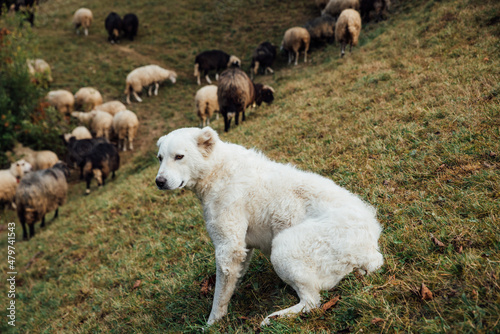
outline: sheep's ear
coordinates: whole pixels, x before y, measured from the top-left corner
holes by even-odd
[[[206,127],[202,129],[200,134],[197,139],[198,148],[204,157],[207,158],[213,150],[216,143],[218,139],[218,135],[213,129],[209,127]]]
[[[166,135],[163,136],[158,139],[157,144],[156,144],[159,149],[162,143],[163,143],[166,138]]]

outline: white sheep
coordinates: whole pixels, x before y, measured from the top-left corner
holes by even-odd
[[[86,8],[80,8],[74,13],[73,20],[73,25],[75,26],[76,32],[78,35],[80,32],[79,28],[82,27],[84,30],[85,37],[86,36],[88,35],[88,30],[91,25],[93,18],[93,16],[92,11]]]
[[[70,133],[68,133],[64,134],[64,138],[67,143],[68,143],[71,137],[75,137],[76,140],[85,139],[89,139],[93,138],[89,130],[84,126],[78,126]]]
[[[113,120],[113,116],[105,111],[97,110],[93,110],[89,112],[72,112],[71,115],[76,118],[81,122],[89,126],[91,130],[96,138],[100,137],[104,137],[109,140],[111,132]]]
[[[27,173],[31,171],[32,167],[27,161],[22,159],[18,161],[13,163],[12,163],[9,169],[4,170],[0,170],[0,203],[5,202],[9,203],[13,207],[11,208],[16,208],[14,201],[16,190],[21,178]]]
[[[360,1],[358,0],[330,0],[326,6],[322,11],[322,15],[328,14],[335,18],[339,16],[343,10],[348,9],[353,9],[359,11],[360,7]]]
[[[213,85],[208,85],[198,90],[195,96],[195,103],[197,114],[200,119],[200,127],[208,126],[210,123],[210,119],[215,112],[217,112],[216,116],[218,120],[219,114],[219,107],[217,93],[217,86]]]
[[[117,113],[123,110],[125,110],[128,108],[121,102],[116,100],[114,101],[110,101],[102,104],[95,107],[96,110],[101,110],[109,113],[114,116]]]
[[[45,79],[49,82],[50,82],[54,81],[51,75],[51,69],[49,65],[45,60],[41,59],[28,59],[27,62],[28,70],[29,74],[33,77],[38,73]]]
[[[31,164],[33,170],[38,170],[50,168],[56,164],[60,160],[54,152],[47,150],[39,151],[35,151],[27,147],[24,147],[21,143],[17,143],[14,147],[13,151],[15,156],[20,159],[21,158],[25,160]]]
[[[75,101],[75,105],[82,107],[84,111],[94,110],[99,104],[100,106],[103,102],[102,96],[99,91],[94,88],[90,87],[83,87],[78,90],[74,95]]]
[[[114,133],[118,136],[118,150],[122,149],[123,151],[127,151],[127,142],[129,150],[133,150],[133,141],[137,133],[137,130],[139,125],[139,121],[135,113],[129,110],[124,110],[119,112],[114,116],[113,121],[113,129]]]
[[[345,9],[341,14],[338,19],[336,24],[335,33],[336,41],[341,44],[341,57],[343,57],[345,53],[345,47],[348,43],[350,46],[350,53],[352,49],[352,46],[356,46],[358,44],[358,40],[361,29],[361,19],[360,15],[356,10],[352,9]]]
[[[170,79],[173,84],[175,84],[177,76],[175,71],[164,69],[157,65],[147,65],[135,69],[128,74],[126,80],[126,87],[124,92],[127,96],[126,100],[129,105],[130,103],[130,93],[132,93],[138,102],[142,102],[142,99],[136,94],[142,91],[143,88],[149,86],[148,92],[148,96],[151,96],[152,85],[155,85],[154,95],[158,95],[159,83],[168,79]]]
[[[304,48],[304,62],[307,62],[307,54],[310,44],[310,40],[311,40],[309,32],[305,28],[301,27],[294,27],[289,29],[285,32],[283,40],[281,46],[281,50],[284,50],[288,52],[288,64],[290,64],[295,56],[295,65],[297,65],[299,56],[299,52],[301,48]]]
[[[63,114],[70,114],[73,110],[74,105],[75,101],[74,97],[72,93],[66,90],[60,90],[50,91],[46,97],[47,102],[57,110]]]

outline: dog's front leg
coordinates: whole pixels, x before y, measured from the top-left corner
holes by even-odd
[[[243,247],[228,247],[225,245],[224,249],[216,250],[216,263],[217,267],[216,278],[216,283],[212,308],[207,324],[210,325],[220,319],[227,314],[227,310],[230,299],[233,294],[239,278],[244,269],[244,263],[247,257],[247,250]]]

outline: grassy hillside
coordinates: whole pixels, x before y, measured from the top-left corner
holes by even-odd
[[[378,272],[366,277],[347,276],[334,290],[323,292],[323,303],[340,296],[335,307],[290,319],[280,319],[259,330],[259,323],[270,313],[297,303],[296,293],[276,276],[268,259],[257,253],[243,282],[231,300],[228,315],[208,332],[334,332],[491,333],[500,331],[499,240],[500,156],[500,2],[491,0],[397,1],[388,20],[364,25],[359,47],[340,60],[338,45],[318,48],[311,52],[311,62],[288,68],[282,55],[277,62],[274,76],[257,76],[257,81],[272,85],[276,91],[275,103],[250,111],[246,122],[224,135],[222,119],[211,123],[224,140],[256,148],[279,162],[289,162],[332,179],[376,206],[384,231],[379,244],[387,262]],[[73,181],[68,202],[60,211],[60,217],[42,230],[36,225],[37,236],[28,242],[16,242],[17,290],[17,326],[14,331],[1,316],[0,332],[51,333],[88,332],[150,333],[199,331],[209,314],[213,295],[212,277],[215,273],[214,249],[204,227],[200,203],[190,191],[159,192],[153,183],[157,170],[155,139],[179,127],[199,125],[192,101],[198,87],[192,73],[194,54],[215,47],[240,56],[247,70],[252,49],[265,39],[279,45],[284,31],[319,14],[312,1],[75,1],[49,0],[40,6],[36,20],[39,55],[53,65],[53,88],[77,89],[88,85],[98,88],[106,100],[123,99],[124,80],[130,69],[153,62],[178,71],[178,83],[162,85],[158,95],[131,106],[141,120],[136,152],[122,154],[124,162],[114,181],[84,197],[84,185]],[[138,13],[141,23],[137,40],[114,45],[107,43],[103,20],[109,11]],[[93,9],[95,20],[88,37],[76,36],[71,27],[71,14],[80,6]],[[2,212],[1,225],[17,220],[13,211]],[[7,233],[0,232],[0,254],[7,253]],[[434,297],[424,300],[420,289],[423,282]],[[4,292],[0,297],[3,313],[9,300]],[[0,272],[7,273],[7,254],[0,265]],[[432,241],[431,234],[442,243]]]

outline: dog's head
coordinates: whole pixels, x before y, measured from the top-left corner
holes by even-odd
[[[219,139],[217,134],[211,127],[206,127],[202,129],[196,128],[184,128],[176,130],[160,138],[157,143],[158,149],[158,157],[160,165],[156,179],[156,185],[161,190],[169,190],[186,187],[190,188],[195,185],[197,181],[206,170],[206,164],[216,144]]]

